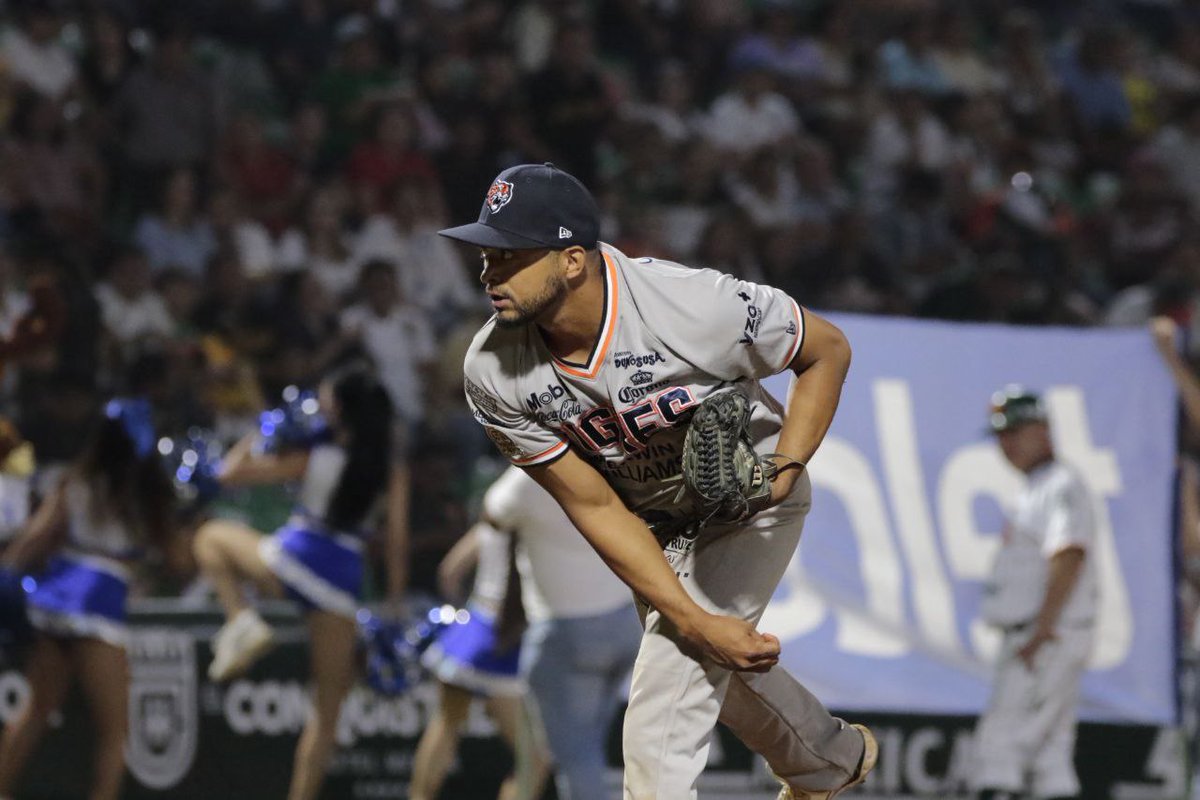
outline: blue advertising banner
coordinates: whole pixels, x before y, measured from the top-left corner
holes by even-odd
[[[1096,645],[1083,686],[1082,716],[1095,721],[1161,724],[1175,720],[1172,481],[1174,476],[1176,410],[1174,388],[1145,331],[1006,327],[832,315],[854,346],[853,364],[832,429],[810,466],[815,496],[800,548],[760,626],[784,641],[783,662],[831,708],[937,714],[976,714],[986,701],[997,634],[979,620],[981,590],[997,548],[1005,509],[1024,477],[1009,466],[984,430],[991,393],[1009,383],[1020,383],[1045,395],[1058,456],[1077,466],[1095,496],[1098,540],[1095,550],[1101,589]],[[790,374],[768,380],[767,387],[782,400]]]

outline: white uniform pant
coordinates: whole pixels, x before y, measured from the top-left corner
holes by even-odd
[[[645,630],[634,670],[623,734],[625,800],[683,800],[697,797],[696,783],[705,766],[712,729],[719,718],[753,751],[762,755],[776,774],[796,789],[829,790],[843,786],[855,772],[863,754],[863,739],[858,732],[830,714],[817,699],[780,666],[765,673],[734,673],[684,655],[676,644],[677,634],[658,612],[643,607]],[[689,596],[708,611],[735,616],[757,623],[794,553],[810,503],[807,476],[788,501],[757,516],[746,526],[714,526],[704,529],[693,545],[677,539],[664,548]]]
[[[1035,797],[1044,798],[1076,796],[1081,787],[1073,764],[1080,681],[1092,647],[1092,628],[1062,628],[1056,638],[1043,644],[1035,655],[1032,670],[1016,654],[1032,635],[1032,626],[1004,634],[993,689],[988,706],[978,723],[975,740],[976,767],[974,772],[976,788],[1022,793],[1028,785]]]

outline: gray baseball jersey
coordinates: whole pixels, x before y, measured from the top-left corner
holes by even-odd
[[[674,505],[675,487],[663,483],[680,472],[683,439],[690,410],[712,392],[736,382],[753,402],[750,432],[760,454],[772,449],[782,422],[782,407],[760,387],[758,380],[786,369],[804,343],[804,314],[797,303],[781,291],[708,269],[694,269],[652,258],[631,259],[612,247],[601,243],[605,289],[604,317],[595,346],[585,363],[570,363],[552,356],[535,324],[507,329],[489,321],[476,336],[465,358],[465,390],[476,417],[496,445],[515,465],[524,467],[549,463],[572,448],[598,469],[630,509],[650,522],[688,516],[694,510]]]

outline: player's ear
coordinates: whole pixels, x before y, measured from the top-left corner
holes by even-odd
[[[588,251],[580,246],[573,246],[559,251],[560,268],[567,279],[574,279],[582,275],[587,266],[588,260],[587,256]]]

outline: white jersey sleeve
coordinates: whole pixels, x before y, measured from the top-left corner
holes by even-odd
[[[494,526],[502,530],[511,531],[521,530],[523,520],[522,471],[511,466],[491,484],[485,493],[482,503],[483,517]]]
[[[1089,493],[1079,477],[1071,469],[1060,469],[1048,483],[1045,504],[1045,522],[1042,546],[1043,555],[1049,557],[1069,547],[1089,549],[1094,537],[1094,517]]]
[[[699,368],[723,380],[760,379],[780,372],[787,368],[804,344],[804,315],[799,305],[785,293],[772,287],[741,280],[727,274],[708,269],[695,269],[662,261],[643,259],[635,261],[626,276],[637,282],[634,298],[644,319],[663,321],[656,333],[681,356]]]
[[[508,330],[499,328],[490,320],[476,336],[464,360],[464,386],[467,400],[476,419],[502,454],[516,466],[527,467],[551,462],[564,454],[569,444],[559,433],[539,422],[530,409],[521,405],[520,382],[525,373],[522,362],[527,343],[522,340],[530,335],[528,328]],[[567,392],[561,387],[549,385],[546,392]]]

